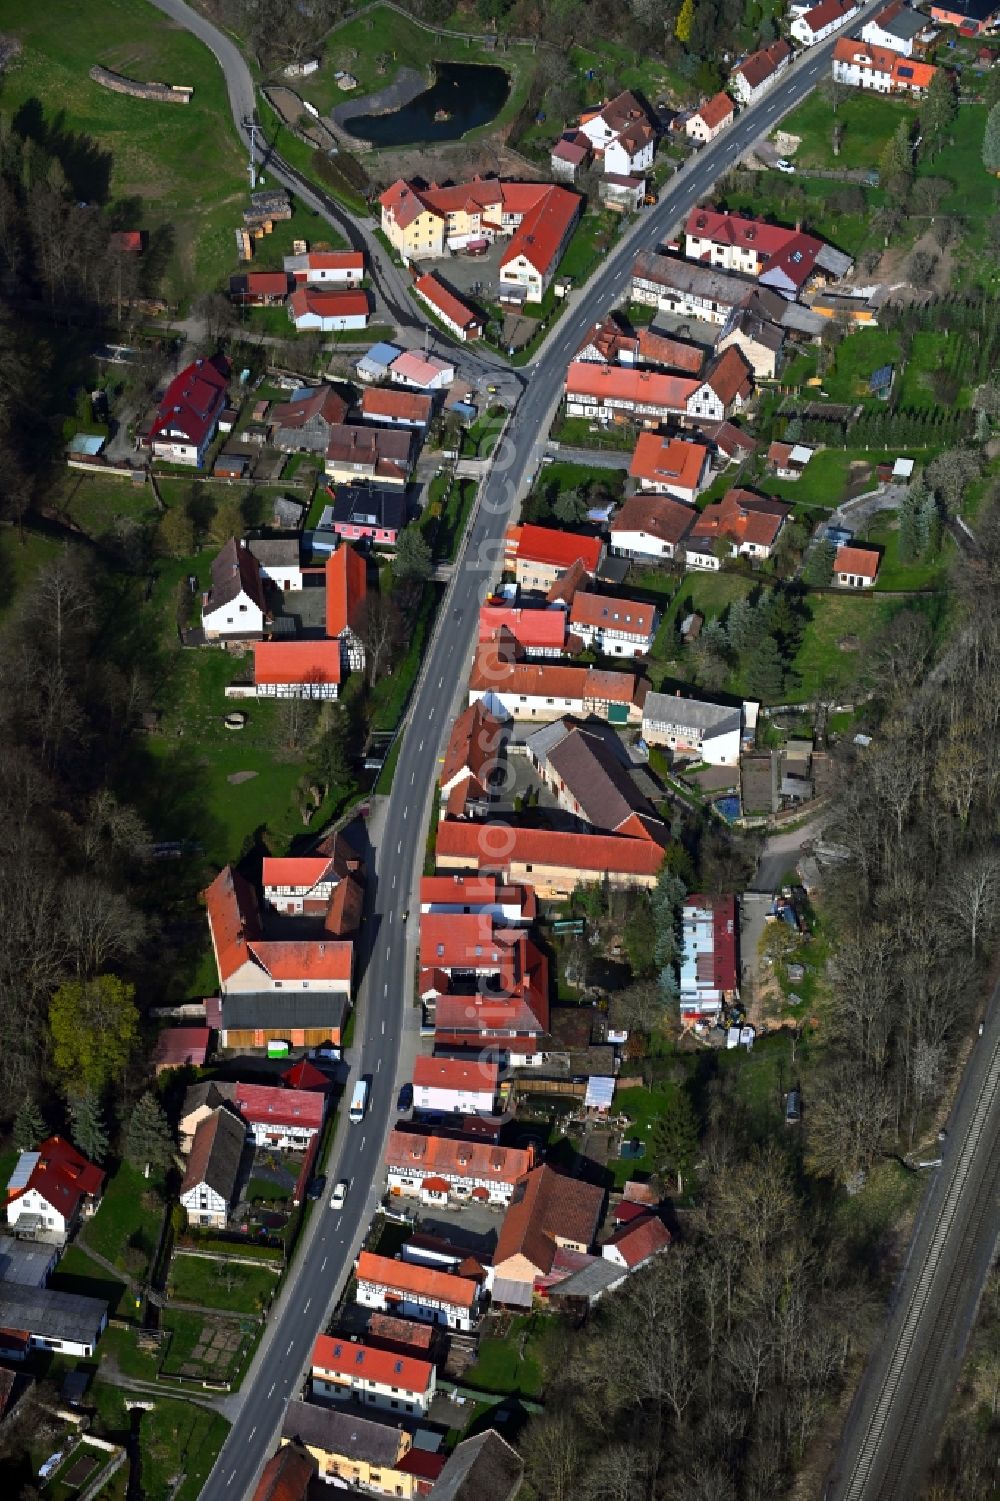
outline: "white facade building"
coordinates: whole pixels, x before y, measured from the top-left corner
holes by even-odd
[[[743,720],[740,706],[722,705],[668,694],[651,692],[647,694],[643,710],[643,738],[648,745],[665,745],[677,755],[692,758],[710,765],[737,767],[739,763]]]

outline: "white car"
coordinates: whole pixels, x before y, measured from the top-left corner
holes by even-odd
[[[349,1185],[347,1180],[340,1180],[336,1185],[331,1196],[330,1203],[331,1209],[339,1209],[343,1207],[346,1199]]]
[[[795,166],[786,159],[782,158],[775,161],[775,169],[783,173],[790,174],[794,174],[796,170]]]

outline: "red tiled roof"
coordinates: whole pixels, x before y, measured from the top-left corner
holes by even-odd
[[[433,1379],[434,1367],[431,1362],[412,1357],[401,1356],[370,1346],[363,1342],[347,1340],[321,1333],[316,1339],[312,1356],[312,1372],[314,1376],[330,1375],[357,1378],[410,1392],[427,1394]]]
[[[418,1349],[429,1351],[434,1343],[436,1332],[435,1326],[382,1313],[375,1312],[370,1315],[367,1326],[368,1341],[381,1340],[387,1344],[398,1345],[402,1344]]]
[[[732,344],[711,363],[706,372],[705,380],[726,407],[738,396],[746,399],[753,389],[752,368],[739,348]]]
[[[494,642],[479,642],[468,685],[473,692],[501,691],[578,701],[584,704],[592,700],[632,704],[638,701],[639,685],[634,674],[607,671],[579,666],[562,665],[557,662],[517,661]]]
[[[590,155],[590,144],[585,137],[577,133],[573,133],[580,138],[569,135],[564,136],[552,147],[551,156],[568,162],[575,166],[581,165]]]
[[[415,1087],[446,1089],[461,1091],[496,1092],[498,1078],[498,1068],[496,1064],[482,1059],[441,1058],[422,1055],[417,1057],[414,1063],[412,1081]]]
[[[467,771],[479,789],[485,793],[490,771],[498,765],[503,745],[503,722],[486,709],[483,704],[476,702],[463,711],[454,722],[439,777],[439,784],[446,787],[461,773]]]
[[[328,559],[325,566],[326,588],[326,631],[329,638],[339,638],[355,621],[367,595],[367,562],[348,542],[343,542]]]
[[[644,1213],[625,1224],[610,1237],[608,1244],[614,1245],[630,1270],[635,1269],[670,1244],[672,1237],[660,1219],[652,1213]]]
[[[310,390],[307,395],[288,402],[277,404],[271,409],[269,421],[285,429],[299,429],[314,417],[321,416],[329,425],[343,422],[347,414],[348,404],[340,394],[330,386],[319,386]]]
[[[473,909],[484,905],[518,904],[524,917],[534,916],[536,908],[533,888],[527,885],[506,885],[494,876],[463,875],[423,876],[420,882],[420,904],[463,905]]]
[[[685,537],[696,515],[692,507],[666,495],[650,494],[635,494],[627,500],[611,524],[612,539],[624,533],[644,533],[675,546]]]
[[[703,445],[674,438],[667,439],[655,432],[639,433],[629,469],[630,476],[654,484],[692,490],[696,488],[708,456],[708,450]]]
[[[511,944],[515,934],[513,929],[496,928],[492,915],[487,913],[469,914],[440,914],[428,913],[422,917],[420,928],[419,962],[421,966],[448,970],[454,968],[490,972],[510,962]]]
[[[433,412],[433,398],[422,393],[391,387],[369,387],[364,389],[359,406],[362,417],[369,420],[392,419],[400,421],[427,424]]]
[[[621,366],[599,364],[595,362],[574,360],[568,367],[565,386],[567,396],[594,396],[599,402],[620,401],[640,403],[670,412],[684,412],[691,397],[698,388],[699,380],[689,377]]]
[[[308,313],[321,317],[351,317],[368,314],[370,305],[368,293],[362,290],[322,290],[306,286],[297,288],[288,298],[288,305],[295,317],[300,318]]]
[[[151,1060],[155,1067],[172,1067],[190,1064],[201,1066],[204,1062],[211,1039],[210,1027],[169,1027],[162,1030],[157,1037]]]
[[[482,605],[479,619],[479,641],[491,640],[502,627],[508,629],[522,648],[544,648],[561,651],[565,645],[566,631],[566,614],[560,609],[526,609],[498,606]]]
[[[643,327],[637,333],[637,349],[640,362],[659,365],[680,371],[689,376],[699,376],[704,362],[704,351],[699,347],[660,333],[648,327]]]
[[[248,943],[261,937],[262,931],[256,895],[247,881],[227,865],[204,892],[207,913],[220,979],[224,983],[249,958]]]
[[[307,270],[334,270],[338,269],[363,272],[364,268],[364,253],[359,251],[309,251],[305,258]]]
[[[781,38],[770,45],[751,54],[732,71],[742,74],[751,89],[756,89],[787,59],[791,56],[792,48],[786,40]]]
[[[454,1306],[469,1309],[474,1305],[477,1291],[476,1285],[470,1280],[413,1263],[392,1259],[362,1250],[356,1262],[356,1276],[358,1281],[366,1281],[394,1292],[415,1294],[418,1299],[423,1295]]]
[[[738,488],[727,491],[721,501],[707,506],[699,516],[692,530],[692,536],[699,537],[725,536],[738,543],[752,543],[768,547],[772,546],[786,517],[791,513],[792,507],[776,500]]]
[[[574,596],[569,616],[571,626],[603,627],[615,631],[647,637],[652,631],[656,608],[650,604],[578,590]]]
[[[428,272],[417,278],[414,284],[414,289],[423,300],[448,321],[463,330],[482,327],[482,320],[479,314],[468,304],[447,287],[436,273]]]
[[[413,1446],[394,1465],[395,1470],[400,1473],[413,1475],[419,1479],[434,1482],[439,1478],[447,1461],[447,1456],[443,1453],[435,1453]],[[418,1494],[424,1494],[423,1487],[418,1487]]]
[[[873,46],[847,37],[842,37],[836,42],[833,53],[833,59],[848,65],[857,66],[864,71],[887,75],[893,84],[904,88],[921,90],[927,88],[937,70],[934,66],[910,57],[902,56],[887,48]],[[884,13],[876,21],[886,19]]]
[[[281,1074],[281,1078],[290,1089],[314,1091],[320,1090],[325,1091],[329,1088],[329,1082],[325,1074],[307,1059],[303,1058]]]
[[[257,940],[252,945],[252,954],[272,978],[283,982],[299,980],[341,982],[351,980],[353,960],[353,943],[325,939],[304,941]]]
[[[552,867],[589,873],[608,872],[646,876],[655,875],[662,864],[664,850],[657,844],[646,840],[603,834],[572,833],[548,829],[531,829],[505,825],[491,826],[445,819],[438,825],[436,851],[440,860],[461,860],[468,868],[507,869],[513,863]]]
[[[526,210],[501,260],[500,272],[522,255],[543,277],[549,273],[571,225],[581,212],[582,200],[578,195],[564,188],[545,184],[544,192],[530,209]],[[540,185],[534,185],[536,194]]]
[[[198,359],[177,374],[167,387],[150,429],[150,442],[165,429],[179,429],[194,446],[200,447],[211,431],[224,404],[229,375],[229,364],[221,354],[209,359]]]
[[[253,643],[254,659],[254,680],[256,684],[338,684],[341,680],[341,653],[339,642],[327,640],[305,640],[301,641],[273,641]]]
[[[337,879],[330,856],[278,857],[264,856],[262,864],[262,884],[265,889],[280,886],[287,886],[304,890],[310,890],[322,881],[325,876],[332,880]]]
[[[874,549],[853,545],[840,545],[837,550],[833,570],[835,575],[845,573],[872,579],[876,578],[880,561],[880,554]]]
[[[317,1461],[308,1451],[295,1442],[283,1445],[267,1462],[251,1501],[305,1501],[310,1483],[317,1472]]]
[[[256,1085],[238,1082],[235,1086],[234,1100],[245,1119],[251,1124],[299,1126],[319,1130],[323,1122],[325,1103],[323,1095],[319,1093],[292,1090],[282,1087]]]
[[[569,568],[576,560],[581,560],[588,571],[593,572],[600,562],[603,546],[600,538],[588,536],[529,523],[520,526],[516,550],[516,557],[561,568]],[[590,366],[591,369],[604,369],[599,366]]]
[[[588,1248],[594,1238],[604,1199],[604,1191],[599,1187],[558,1173],[545,1164],[535,1168],[518,1182],[500,1230],[494,1255],[494,1266],[499,1267],[515,1255],[524,1255],[541,1273],[549,1272],[556,1253],[556,1236],[563,1240],[581,1242]]]
[[[737,932],[736,899],[732,893],[715,895],[696,893],[685,897],[684,912],[706,910],[712,914],[712,929],[713,941],[711,954],[706,957],[710,960],[712,985],[723,991],[732,992],[737,986],[736,936]]]
[[[709,129],[713,129],[720,125],[734,113],[734,104],[725,91],[721,91],[699,107],[697,113]]]
[[[360,926],[364,905],[364,887],[361,880],[353,874],[349,874],[341,880],[333,892],[324,924],[324,930],[333,936],[345,939],[356,933]]]
[[[8,1188],[6,1203],[14,1202],[30,1189],[34,1189],[66,1220],[73,1219],[82,1197],[99,1195],[104,1185],[105,1174],[62,1137],[57,1135],[46,1139],[35,1150],[39,1157],[23,1187],[13,1191]]]
[[[825,27],[847,16],[854,7],[845,3],[841,0],[821,0],[818,4],[804,14],[801,18],[814,34],[820,31]]]
[[[472,1179],[495,1183],[511,1183],[530,1170],[534,1162],[533,1147],[513,1148],[480,1141],[461,1140],[432,1134],[428,1135],[396,1129],[390,1133],[384,1160],[388,1166],[411,1171],[415,1169],[457,1179]]]
[[[258,271],[245,273],[245,287],[248,294],[267,296],[283,296],[288,292],[289,278],[285,272],[277,272]]]

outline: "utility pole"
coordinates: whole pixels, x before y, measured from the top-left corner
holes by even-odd
[[[255,119],[251,117],[244,121],[244,126],[249,135],[249,156],[248,171],[251,193],[257,187],[256,164],[256,134],[258,127]]]

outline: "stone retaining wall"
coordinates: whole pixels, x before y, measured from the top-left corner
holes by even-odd
[[[152,101],[185,104],[189,102],[194,91],[192,86],[171,85],[154,82],[139,82],[117,74],[99,65],[94,65],[90,70],[89,75],[93,80],[112,91]]]

